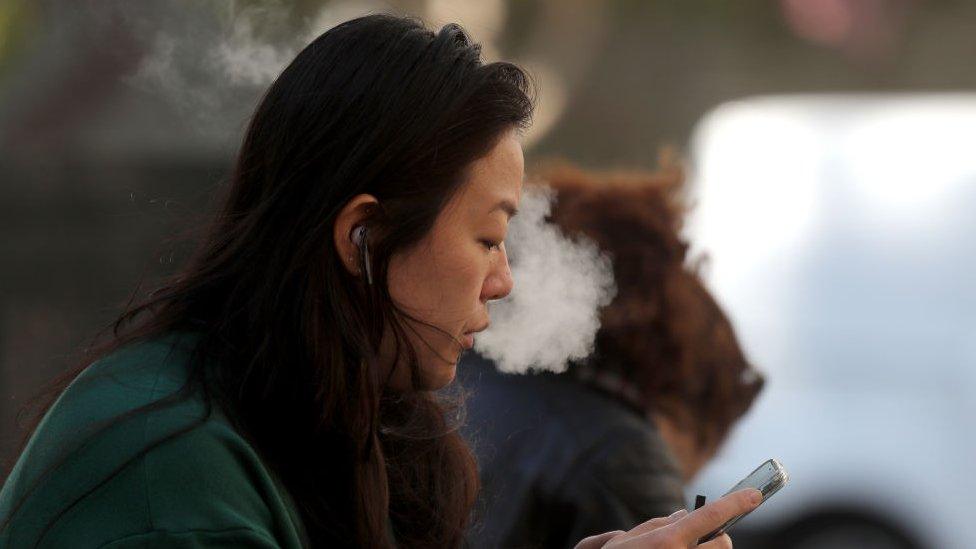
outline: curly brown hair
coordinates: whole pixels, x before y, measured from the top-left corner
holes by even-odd
[[[685,203],[683,170],[672,154],[663,154],[661,168],[655,173],[627,172],[588,172],[567,163],[553,164],[541,171],[541,181],[557,192],[551,220],[571,235],[586,235],[611,257],[618,291],[615,300],[603,310],[593,358],[586,366],[589,370],[618,379],[635,391],[632,399],[647,412],[664,415],[679,428],[693,432],[698,449],[714,450],[725,438],[733,423],[747,411],[764,384],[762,376],[751,367],[738,343],[732,325],[700,278],[698,264],[689,262],[687,241],[680,234],[687,208]]]

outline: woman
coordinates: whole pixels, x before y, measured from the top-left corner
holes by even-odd
[[[196,256],[181,274],[118,320],[114,338],[64,390],[34,432],[0,494],[1,547],[298,547],[303,546],[448,547],[460,544],[477,484],[473,459],[451,423],[449,411],[432,391],[451,382],[459,353],[488,322],[486,303],[509,293],[512,283],[502,242],[520,197],[522,158],[517,133],[532,113],[524,73],[508,63],[481,64],[478,50],[455,24],[433,34],[414,21],[388,16],[369,16],[338,25],[315,40],[286,68],[261,101],[244,138],[226,201]],[[750,506],[744,493],[675,528],[685,538]],[[680,535],[660,529],[651,534],[668,542]]]
[[[762,378],[747,362],[737,342],[732,326],[686,258],[687,242],[679,235],[684,217],[681,171],[669,168],[656,173],[590,173],[566,164],[548,169],[541,179],[556,193],[551,221],[568,235],[586,237],[613,259],[617,296],[602,312],[593,356],[562,374],[516,376],[497,373],[492,363],[478,358],[462,361],[458,375],[471,396],[466,402],[467,420],[463,430],[475,449],[481,472],[483,517],[473,529],[473,547],[571,547],[582,535],[619,528],[629,528],[650,516],[665,515],[685,505],[684,486],[717,450],[735,421],[747,411],[762,386]]]

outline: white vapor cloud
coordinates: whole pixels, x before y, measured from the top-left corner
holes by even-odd
[[[515,287],[508,297],[491,305],[492,326],[477,338],[475,349],[484,356],[494,360],[499,370],[511,373],[524,373],[535,370],[565,371],[570,361],[583,359],[592,353],[596,334],[600,326],[600,309],[611,302],[616,293],[610,259],[588,238],[569,238],[555,225],[546,221],[554,199],[554,193],[546,187],[527,184],[520,206],[520,213],[512,221],[506,247],[509,252]]]
[[[260,96],[301,49],[323,32],[343,21],[380,10],[382,6],[374,2],[333,1],[306,15],[296,15],[297,5],[287,0],[271,0],[258,4],[224,0],[202,0],[191,3],[170,1],[154,3],[117,2],[113,12],[122,16],[145,41],[143,58],[126,81],[136,88],[162,99],[186,120],[203,133],[221,137],[237,136]]]

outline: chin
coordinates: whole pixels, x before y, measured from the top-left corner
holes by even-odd
[[[457,364],[460,358],[459,350],[455,347],[451,347],[446,349],[420,357],[422,386],[418,389],[425,390],[437,390],[447,386],[455,379],[457,368]],[[445,360],[445,357],[453,357],[453,360],[449,361]]]
[[[454,379],[456,374],[457,362],[448,363],[441,358],[431,357],[423,357],[420,363],[420,370],[419,383],[416,387],[411,381],[412,377],[407,366],[398,366],[391,379],[387,388],[395,392],[401,393],[413,391],[433,391],[448,386]]]
[[[456,374],[457,364],[456,362],[446,365],[442,362],[437,367],[432,369],[434,371],[424,370],[424,390],[437,390],[445,387],[454,381]]]

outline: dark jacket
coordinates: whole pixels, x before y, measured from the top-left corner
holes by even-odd
[[[665,516],[684,506],[681,476],[673,459],[653,424],[638,411],[617,398],[588,387],[570,374],[507,375],[498,373],[489,361],[473,356],[462,361],[458,369],[459,380],[468,393],[465,435],[477,455],[483,484],[475,521],[468,537],[472,547],[572,547],[583,537],[613,530],[626,530],[654,516]]]

